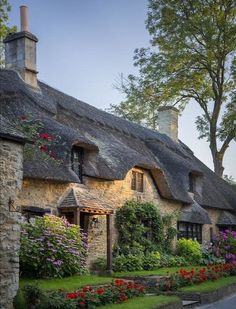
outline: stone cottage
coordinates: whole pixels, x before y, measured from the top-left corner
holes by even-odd
[[[13,125],[20,119],[27,118],[37,122],[38,118],[43,125],[40,133],[60,137],[60,143],[51,146],[51,150],[62,163],[58,164],[50,160],[44,160],[36,154],[32,159],[25,154],[23,168],[23,183],[21,191],[14,203],[27,217],[38,216],[48,213],[65,216],[72,223],[79,224],[88,234],[90,261],[100,256],[108,256],[108,267],[111,268],[111,254],[116,235],[114,227],[114,215],[117,209],[123,205],[126,200],[135,199],[142,201],[153,201],[161,213],[171,213],[177,210],[181,213],[176,226],[179,231],[179,237],[183,237],[210,241],[213,234],[221,228],[236,226],[236,194],[226,182],[214,174],[211,170],[195,157],[193,153],[178,137],[178,109],[171,107],[162,108],[159,113],[159,131],[153,131],[100,110],[55,89],[37,79],[36,54],[36,45],[38,40],[28,29],[26,8],[22,7],[21,31],[10,35],[5,39],[6,51],[6,69],[0,70],[0,114]]]

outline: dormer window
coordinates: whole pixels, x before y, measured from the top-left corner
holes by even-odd
[[[132,172],[131,189],[139,192],[143,192],[144,191],[143,178],[143,173],[135,171],[132,171]]]
[[[189,186],[188,191],[192,193],[197,194],[200,196],[202,195],[203,176],[203,175],[198,172],[190,172],[189,175]]]
[[[195,175],[191,173],[189,175],[189,189],[188,191],[192,193],[195,193],[196,189],[196,175]]]
[[[83,152],[83,148],[79,147],[73,147],[71,154],[71,166],[72,170],[76,173],[82,183],[82,168]]]

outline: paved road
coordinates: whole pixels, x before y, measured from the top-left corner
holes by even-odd
[[[234,294],[217,302],[210,304],[197,307],[195,308],[198,309],[236,309],[236,294]]]

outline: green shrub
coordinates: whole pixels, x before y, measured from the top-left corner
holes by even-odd
[[[143,265],[142,265],[144,270],[154,270],[160,268],[160,262],[161,256],[159,252],[157,250],[156,252],[152,252],[146,255],[143,259]]]
[[[81,274],[86,271],[85,262],[87,252],[86,248],[85,235],[80,232],[79,226],[69,224],[65,219],[50,215],[47,216],[36,218],[34,222],[23,224],[22,229],[21,238],[20,261],[20,270],[22,275],[30,277],[59,277],[68,276],[76,273]]]
[[[105,271],[107,267],[107,262],[106,258],[100,257],[98,258],[92,263],[91,270],[96,271]]]
[[[162,254],[161,257],[160,262],[160,266],[163,267],[177,267],[188,266],[189,264],[189,262],[182,256],[177,256],[165,254]]]
[[[202,257],[201,246],[197,241],[190,239],[186,239],[182,238],[177,241],[177,254],[185,258],[187,262],[188,262],[191,264],[201,264],[202,262]]]
[[[213,250],[214,248],[211,244],[209,245],[206,241],[202,246],[202,262],[204,265],[217,264],[223,264],[225,263],[225,259],[222,257],[218,257],[214,254]]]
[[[163,242],[163,227],[161,217],[158,211],[156,206],[151,203],[142,203],[135,201],[128,201],[116,213],[116,226],[118,230],[118,244],[120,251],[119,253],[127,255],[130,254],[140,254],[144,252],[156,251],[160,246]]]
[[[120,255],[114,258],[113,259],[113,270],[116,272],[121,272],[141,270],[143,269],[143,256],[141,255],[133,256],[135,255],[131,255],[123,256],[125,255]]]
[[[25,285],[23,292],[25,296],[25,298],[26,304],[28,309],[32,308],[37,309],[77,309],[76,302],[66,300],[64,293],[63,292],[55,291],[45,291],[38,288],[37,286],[27,285],[26,287]]]

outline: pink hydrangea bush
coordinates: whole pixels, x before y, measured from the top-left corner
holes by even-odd
[[[212,249],[215,256],[224,258],[227,263],[236,263],[236,231],[227,230],[219,232],[214,238],[213,241],[213,245]]]
[[[86,272],[86,264],[87,248],[86,235],[80,231],[80,229],[78,225],[69,224],[66,219],[51,215],[45,215],[47,216],[37,218],[32,222],[22,224],[20,257],[20,270],[22,275],[25,276],[38,278],[53,277],[62,277],[77,274],[81,274]]]

